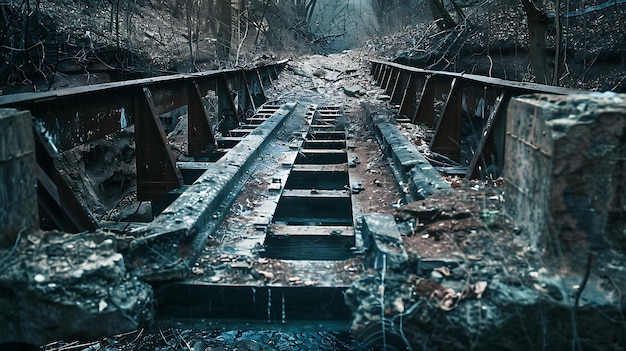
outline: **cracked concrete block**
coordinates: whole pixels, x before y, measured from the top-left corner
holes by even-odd
[[[396,223],[393,215],[384,213],[365,214],[361,219],[362,232],[364,243],[368,251],[368,255],[369,259],[374,261],[375,268],[381,268],[384,262],[388,268],[395,269],[399,268],[407,262],[408,256],[403,244],[401,235]]]
[[[506,211],[527,230],[535,244],[544,247],[548,255],[556,256],[563,253],[574,262],[584,263],[587,252],[611,247],[626,250],[626,190],[624,186],[626,179],[626,98],[625,94],[605,93],[591,93],[560,96],[541,94],[523,96],[512,99],[508,107],[505,164],[505,177]]]

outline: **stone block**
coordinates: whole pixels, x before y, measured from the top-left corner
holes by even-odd
[[[626,96],[622,94],[606,93],[591,93],[562,96],[538,94],[513,98],[508,106],[504,172],[505,176],[506,212],[527,230],[534,243],[546,250],[547,255],[566,255],[571,261],[584,263],[587,251],[611,247],[626,250],[626,190],[624,186],[626,179]]]
[[[31,124],[31,114],[27,111],[20,111],[13,109],[0,109],[0,247],[12,246],[15,242],[18,232],[27,233],[38,228],[36,180],[34,171],[35,157],[33,134]]]

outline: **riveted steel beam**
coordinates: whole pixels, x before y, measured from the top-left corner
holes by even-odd
[[[417,109],[416,97],[417,91],[417,74],[409,73],[408,75],[408,79],[405,84],[400,103],[399,115],[410,117],[414,115]]]
[[[478,169],[491,169],[491,176],[498,176],[504,163],[504,131],[506,106],[511,96],[533,93],[570,94],[580,91],[571,89],[532,83],[508,81],[501,79],[461,73],[427,70],[379,60],[371,60],[371,72],[378,85],[387,93],[391,95],[391,103],[399,105],[399,115],[410,117],[410,122],[414,124],[422,124],[428,127],[435,127],[435,134],[430,144],[431,150],[442,154],[457,162],[464,161],[460,167],[468,178],[482,176]],[[469,147],[469,153],[464,147],[462,161],[462,138],[470,133],[461,131],[461,123],[467,123],[472,134],[481,139]],[[438,101],[446,101],[440,113]],[[462,168],[468,166],[467,172]]]
[[[487,160],[492,160],[490,156],[497,152],[497,148],[493,136],[493,128],[497,121],[500,121],[504,119],[504,109],[502,107],[507,105],[510,96],[507,92],[502,91],[495,101],[482,132],[479,144],[470,162],[466,176],[466,178],[477,178],[483,176],[478,171],[479,161],[482,165],[484,171],[487,167]],[[493,156],[494,160],[499,157]],[[491,175],[496,177],[499,175]]]
[[[40,206],[51,225],[68,232],[88,230],[98,227],[91,215],[84,209],[54,168],[54,157],[65,151],[135,125],[137,151],[138,199],[161,201],[170,190],[179,188],[182,184],[182,179],[173,159],[159,118],[161,114],[186,106],[189,113],[189,151],[191,156],[202,157],[216,149],[214,135],[203,102],[207,91],[212,90],[221,95],[221,109],[236,117],[239,105],[243,109],[255,109],[266,101],[264,87],[269,85],[270,73],[276,77],[286,64],[286,59],[267,66],[250,69],[219,70],[149,78],[87,86],[40,93],[28,93],[0,96],[0,106],[32,111],[34,131],[39,138],[37,151]],[[237,104],[233,101],[232,91],[237,91]]]
[[[163,201],[169,191],[180,188],[184,184],[182,176],[176,165],[164,131],[160,123],[155,105],[149,88],[143,86],[142,94],[137,96],[137,101],[135,105],[135,131],[137,171],[137,197],[139,201]]]
[[[208,157],[211,152],[217,148],[217,145],[210,122],[210,118],[204,106],[203,97],[196,82],[192,81],[188,88],[188,154],[193,157]]]
[[[461,143],[461,126],[463,86],[464,82],[457,78],[453,78],[451,84],[451,88],[436,127],[434,136],[430,144],[430,149],[435,152],[442,154],[456,161],[460,161]]]
[[[412,118],[412,123],[425,125],[429,127],[434,127],[437,119],[434,108],[436,99],[441,99],[444,95],[448,95],[450,90],[451,84],[453,78],[440,75],[431,75],[427,77],[421,93],[421,96],[418,107],[415,114]]]

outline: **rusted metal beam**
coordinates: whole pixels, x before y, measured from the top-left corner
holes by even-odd
[[[211,152],[217,148],[217,143],[214,136],[210,121],[209,115],[204,107],[203,98],[198,86],[193,80],[188,88],[188,154],[193,157],[208,157]]]
[[[240,120],[238,110],[233,98],[232,89],[226,77],[222,76],[218,79],[216,92],[218,99],[218,118],[219,120],[218,129],[223,135],[227,134],[229,130],[237,128],[239,126]]]
[[[576,92],[580,92],[580,90],[559,87],[534,83],[510,81],[502,79],[470,74],[441,71],[426,70],[414,67],[407,66],[392,62],[379,60],[369,60],[373,64],[382,64],[386,70],[394,68],[410,72],[426,75],[437,75],[449,77],[449,79],[456,78],[466,81],[476,82],[489,87],[496,87],[505,88],[514,92],[514,94],[521,94],[531,92],[540,92],[558,94],[570,94]],[[381,86],[380,81],[377,85]]]
[[[256,110],[256,106],[254,101],[254,97],[253,97],[251,84],[248,80],[244,71],[241,75],[242,84],[239,85],[238,97],[239,103],[243,111],[244,116],[248,116],[248,111],[252,111],[252,115],[255,110]]]
[[[462,108],[463,88],[464,82],[457,78],[452,79],[451,88],[436,127],[434,136],[429,147],[433,151],[444,155],[458,162],[460,161],[461,151],[461,124]]]
[[[137,176],[137,197],[139,201],[164,201],[168,192],[183,186],[183,179],[177,167],[164,131],[160,123],[155,105],[149,88],[143,86],[142,93],[137,96],[135,106],[135,129]]]
[[[0,96],[0,106],[32,111],[35,135],[41,135],[37,150],[40,206],[43,210],[42,214],[53,227],[70,232],[95,229],[97,225],[94,219],[81,205],[54,166],[54,157],[65,151],[135,125],[137,151],[138,197],[140,201],[151,200],[162,201],[170,190],[179,188],[182,184],[182,178],[174,162],[158,115],[187,105],[190,119],[189,145],[191,155],[203,157],[216,146],[207,115],[201,99],[208,90],[218,91],[219,77],[236,82],[240,97],[237,101],[253,108],[265,102],[264,86],[258,69],[265,69],[266,75],[270,68],[261,67],[247,70],[235,69],[182,74],[103,84],[39,93],[28,93]],[[228,97],[221,98],[231,112],[237,109],[227,88],[222,87],[221,91]],[[286,65],[287,59],[271,65],[275,74]],[[251,77],[247,81],[239,77]]]
[[[408,85],[411,74],[403,71],[399,71],[391,93],[391,102],[398,105],[401,103]]]
[[[427,77],[422,92],[418,107],[415,114],[412,118],[412,123],[417,124],[423,124],[429,127],[434,127],[435,125],[436,117],[434,109],[436,99],[441,97],[445,94],[449,94],[452,80],[450,77],[439,75],[432,75]]]
[[[395,79],[396,73],[397,75],[397,70],[392,67],[391,66],[383,84],[384,84],[383,88],[386,94],[390,95],[391,94],[391,90],[393,87],[393,83],[392,83]]]
[[[399,114],[410,118],[415,115],[417,108],[416,100],[417,88],[417,74],[409,73],[409,76],[405,86],[402,94],[402,98],[400,104]]]
[[[385,84],[387,77],[390,72],[391,68],[389,66],[385,65],[384,65],[381,70],[381,72],[377,80],[377,85],[381,87],[381,88],[385,87],[382,85]]]
[[[483,176],[478,173],[478,164],[480,161],[483,165],[483,170],[487,168],[488,162],[491,158],[490,157],[484,158],[495,151],[495,147],[488,145],[490,140],[493,144],[492,130],[494,125],[498,118],[503,119],[504,115],[502,106],[506,106],[511,96],[504,91],[503,90],[495,101],[493,106],[482,132],[480,141],[478,147],[473,156],[471,161],[465,178],[479,177]]]
[[[517,82],[469,74],[426,70],[379,60],[371,60],[373,74],[379,86],[387,93],[391,93],[391,102],[395,104],[402,93],[399,114],[410,117],[413,124],[423,124],[429,127],[436,125],[435,135],[430,144],[430,149],[457,161],[469,162],[469,168],[466,173],[466,177],[482,175],[476,170],[481,162],[483,170],[489,169],[493,176],[498,176],[504,164],[503,154],[504,146],[504,111],[510,97],[517,95],[536,92],[556,94],[569,94],[579,92],[578,90],[525,82]],[[468,118],[473,134],[478,136],[480,129],[474,129],[474,125],[482,119],[484,123],[480,140],[476,146],[477,150],[471,155],[471,159],[461,160],[461,124],[463,116]],[[446,99],[439,119],[435,110],[435,101]],[[421,93],[416,108],[417,92],[421,88]],[[410,78],[406,81],[401,77],[410,73]]]
[[[41,228],[47,230],[56,228],[65,232],[74,233],[95,230],[98,226],[92,215],[86,211],[72,190],[67,184],[59,171],[54,164],[57,154],[55,146],[51,144],[47,137],[37,130],[34,131],[35,150],[37,162],[34,171],[38,181],[37,189],[40,214],[45,225]]]
[[[259,86],[260,90],[260,95],[262,95],[264,100],[265,98],[266,100],[265,85],[261,75],[259,69],[255,69],[256,75],[258,82],[257,82]]]

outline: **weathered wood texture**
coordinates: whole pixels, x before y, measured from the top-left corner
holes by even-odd
[[[610,247],[626,250],[626,190],[624,186],[626,179],[626,96],[622,94],[602,93],[561,96],[539,94],[523,96],[512,99],[508,107],[505,163],[506,192],[506,211],[526,229],[535,243],[545,249],[549,256],[558,257],[563,254],[574,262],[584,263],[587,252]]]
[[[12,109],[0,109],[0,247],[7,247],[13,245],[19,232],[28,232],[38,228],[36,181],[34,170],[35,158],[33,135],[31,123],[31,117],[29,112]]]

